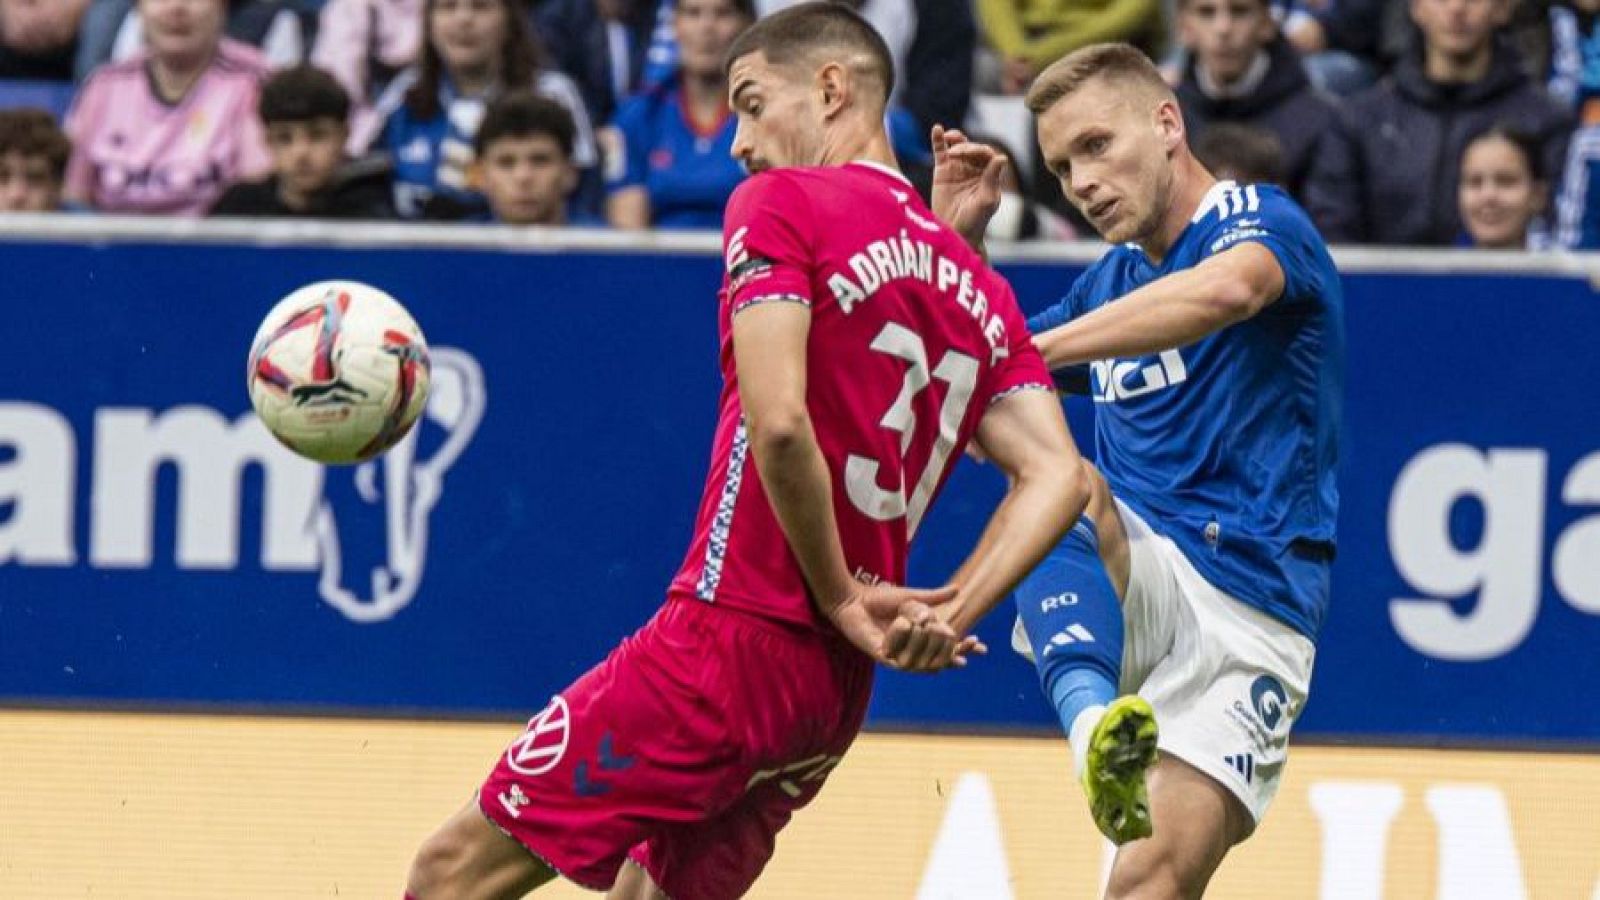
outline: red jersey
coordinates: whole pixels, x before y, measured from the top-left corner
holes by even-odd
[[[812,316],[807,353],[807,401],[813,428],[832,477],[834,508],[846,561],[858,580],[904,583],[911,538],[992,401],[1016,390],[1052,386],[1010,288],[955,232],[936,220],[907,180],[889,169],[866,162],[839,167],[771,170],[745,180],[728,201],[724,229],[726,272],[719,296],[720,357],[724,380],[710,471],[687,558],[668,591],[671,597],[699,599],[814,628],[821,622],[798,564],[763,490],[746,434],[732,343],[731,318],[747,307],[771,301],[808,305]]]

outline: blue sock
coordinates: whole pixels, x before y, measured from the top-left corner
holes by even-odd
[[[1034,653],[1042,689],[1056,710],[1064,730],[1069,734],[1079,713],[1091,707],[1107,705],[1116,698],[1122,659],[1124,628],[1121,606],[1099,555],[1098,538],[1093,523],[1085,516],[1017,587],[1014,595],[1018,612]]]

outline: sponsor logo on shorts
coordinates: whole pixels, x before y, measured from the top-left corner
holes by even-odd
[[[1274,731],[1282,719],[1288,703],[1287,694],[1280,681],[1271,675],[1262,675],[1255,680],[1251,688],[1251,705],[1267,730]]]
[[[1246,785],[1252,784],[1255,767],[1255,758],[1253,754],[1246,752],[1238,754],[1225,756],[1223,761],[1244,780]]]
[[[842,760],[840,755],[820,754],[779,768],[757,771],[747,782],[747,791],[765,782],[774,781],[783,792],[792,798],[799,798],[804,792],[806,783],[821,783]]]
[[[559,764],[566,751],[570,737],[570,713],[565,699],[556,695],[545,709],[529,721],[525,732],[511,744],[505,755],[507,765],[514,771],[525,776],[537,776],[549,771]]]

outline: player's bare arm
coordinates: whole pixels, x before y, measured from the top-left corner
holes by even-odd
[[[1090,313],[1035,337],[1035,342],[1049,367],[1054,368],[1112,358],[1135,357],[1186,345],[1254,316],[1282,295],[1286,279],[1274,253],[1260,244],[1252,242],[1236,245],[1191,268],[1158,279]]]
[[[955,601],[940,611],[959,633],[965,633],[1012,591],[1018,581],[1046,555],[1078,518],[1088,503],[1090,488],[1085,468],[1053,392],[1025,389],[998,400],[981,419],[975,441],[1008,478],[1008,490],[989,521],[977,545],[951,579],[958,592]]]
[[[934,616],[931,607],[955,597],[955,589],[917,590],[891,585],[866,585],[856,580],[849,571],[839,536],[832,500],[832,481],[806,406],[806,350],[811,318],[809,308],[797,303],[769,302],[748,307],[734,315],[732,329],[740,396],[752,453],[765,491],[818,607],[854,645],[882,663],[915,671],[932,671],[953,665],[964,665],[966,653],[982,651],[974,638],[958,639],[955,632]]]

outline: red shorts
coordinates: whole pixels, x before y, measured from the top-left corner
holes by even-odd
[[[551,702],[512,743],[478,793],[479,808],[494,823],[569,880],[597,891],[611,888],[622,862],[631,856],[670,897],[716,900],[744,895],[771,857],[777,832],[814,796],[860,730],[871,694],[872,661],[838,637],[805,632],[758,617],[689,600],[676,600]]]

